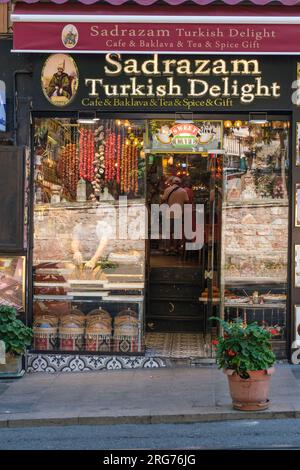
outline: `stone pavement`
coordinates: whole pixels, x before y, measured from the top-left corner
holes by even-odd
[[[89,424],[142,423],[167,423],[217,421],[241,419],[300,418],[300,366],[293,366],[286,364],[278,364],[271,381],[271,391],[270,396],[272,403],[269,410],[257,412],[244,412],[236,411],[231,408],[231,400],[229,395],[226,376],[214,366],[205,366],[194,368],[144,369],[96,372],[64,373],[51,374],[43,373],[27,374],[23,378],[14,380],[0,380],[0,427]]]

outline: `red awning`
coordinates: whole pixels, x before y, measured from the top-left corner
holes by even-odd
[[[80,53],[131,52],[190,53],[273,54],[300,53],[300,7],[292,6],[283,10],[281,6],[266,6],[240,5],[233,8],[227,5],[204,6],[192,5],[179,5],[175,8],[167,5],[153,5],[150,11],[139,5],[125,5],[117,7],[106,4],[88,5],[69,3],[62,5],[17,3],[12,16],[14,39],[14,51],[23,52],[57,52]]]
[[[98,3],[99,4],[108,4],[112,5],[117,6],[129,3],[134,3],[138,5],[144,5],[142,6],[152,5],[157,3],[171,5],[180,5],[189,3],[193,3],[197,5],[203,5],[201,6],[210,5],[216,3],[220,4],[220,0],[100,0],[78,0],[76,1],[82,4],[89,5]],[[296,5],[300,4],[300,0],[274,0],[253,0],[249,0],[246,2],[255,5],[265,5],[277,3],[281,5],[290,6]],[[228,5],[236,5],[240,4],[245,3],[244,0],[221,0],[221,3]],[[70,0],[48,0],[51,2],[58,4],[65,4]],[[39,0],[22,0],[20,3],[24,2],[28,4],[32,4],[40,2]],[[11,0],[0,0],[0,3],[7,3]],[[74,6],[74,2],[72,5]]]

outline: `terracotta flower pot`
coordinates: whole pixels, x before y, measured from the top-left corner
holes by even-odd
[[[234,371],[229,369],[225,369],[224,372],[228,377],[230,392],[234,409],[245,411],[251,411],[264,410],[268,408],[270,403],[269,398],[269,387],[271,376],[275,371],[274,367],[267,370],[247,371],[250,377],[247,379],[243,379]]]

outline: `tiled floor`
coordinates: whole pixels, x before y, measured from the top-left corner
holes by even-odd
[[[211,337],[209,333],[204,339],[204,335],[200,333],[195,334],[191,333],[146,333],[146,356],[157,356],[175,358],[199,357],[204,358],[213,357],[214,352],[211,343]]]

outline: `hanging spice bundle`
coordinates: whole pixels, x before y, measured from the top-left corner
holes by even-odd
[[[139,150],[138,145],[136,145],[134,151],[134,177],[133,190],[136,195],[138,192],[138,160]]]
[[[77,184],[79,177],[79,169],[78,154],[77,147],[75,143],[68,143],[63,149],[60,158],[60,174],[65,192],[69,194],[72,198],[76,198],[76,192]]]
[[[133,183],[133,176],[134,170],[133,165],[134,147],[134,143],[131,136],[129,147],[128,162],[128,181],[127,192],[131,192],[132,191]]]
[[[94,194],[91,196],[93,200],[100,196],[101,191],[104,184],[105,160],[105,141],[104,126],[100,125],[94,132],[95,140],[95,146],[96,150],[93,163],[94,169],[94,175],[93,179],[92,184],[94,190]]]
[[[130,148],[130,144],[129,139],[126,138],[125,143],[125,147],[124,154],[123,159],[124,157],[124,193],[126,193],[128,192],[129,180],[129,162]]]
[[[137,194],[138,190],[138,164],[139,146],[139,142],[138,137],[136,133],[132,133],[128,136],[126,133],[126,129],[122,129],[120,134],[117,138],[117,181],[120,182],[120,189],[121,193],[132,193]],[[118,170],[120,173],[118,176]]]
[[[124,128],[122,128],[121,131],[121,147],[120,166],[120,189],[121,193],[124,193],[125,191],[126,168],[126,133]]]
[[[108,179],[108,177],[109,169],[108,171],[109,165],[109,161],[110,143],[109,145],[110,139],[110,129],[108,126],[105,131],[105,140],[106,142],[104,154],[104,163],[105,169],[104,178],[107,183]]]
[[[108,157],[107,176],[107,180],[109,181],[113,181],[115,177],[115,164],[116,144],[116,137],[115,133],[112,129],[109,135],[108,146]]]
[[[116,167],[116,179],[118,184],[122,183],[121,182],[121,160],[122,142],[120,129],[117,136],[117,141],[116,150],[117,154],[116,161],[117,166]]]
[[[92,129],[80,128],[79,131],[80,136],[79,138],[80,160],[80,177],[90,182],[92,182],[94,178],[94,171],[93,167],[94,155],[94,133]]]
[[[105,182],[111,182],[114,180],[116,171],[115,163],[116,151],[116,136],[114,127],[112,121],[110,121],[106,130],[106,136],[105,159]]]

